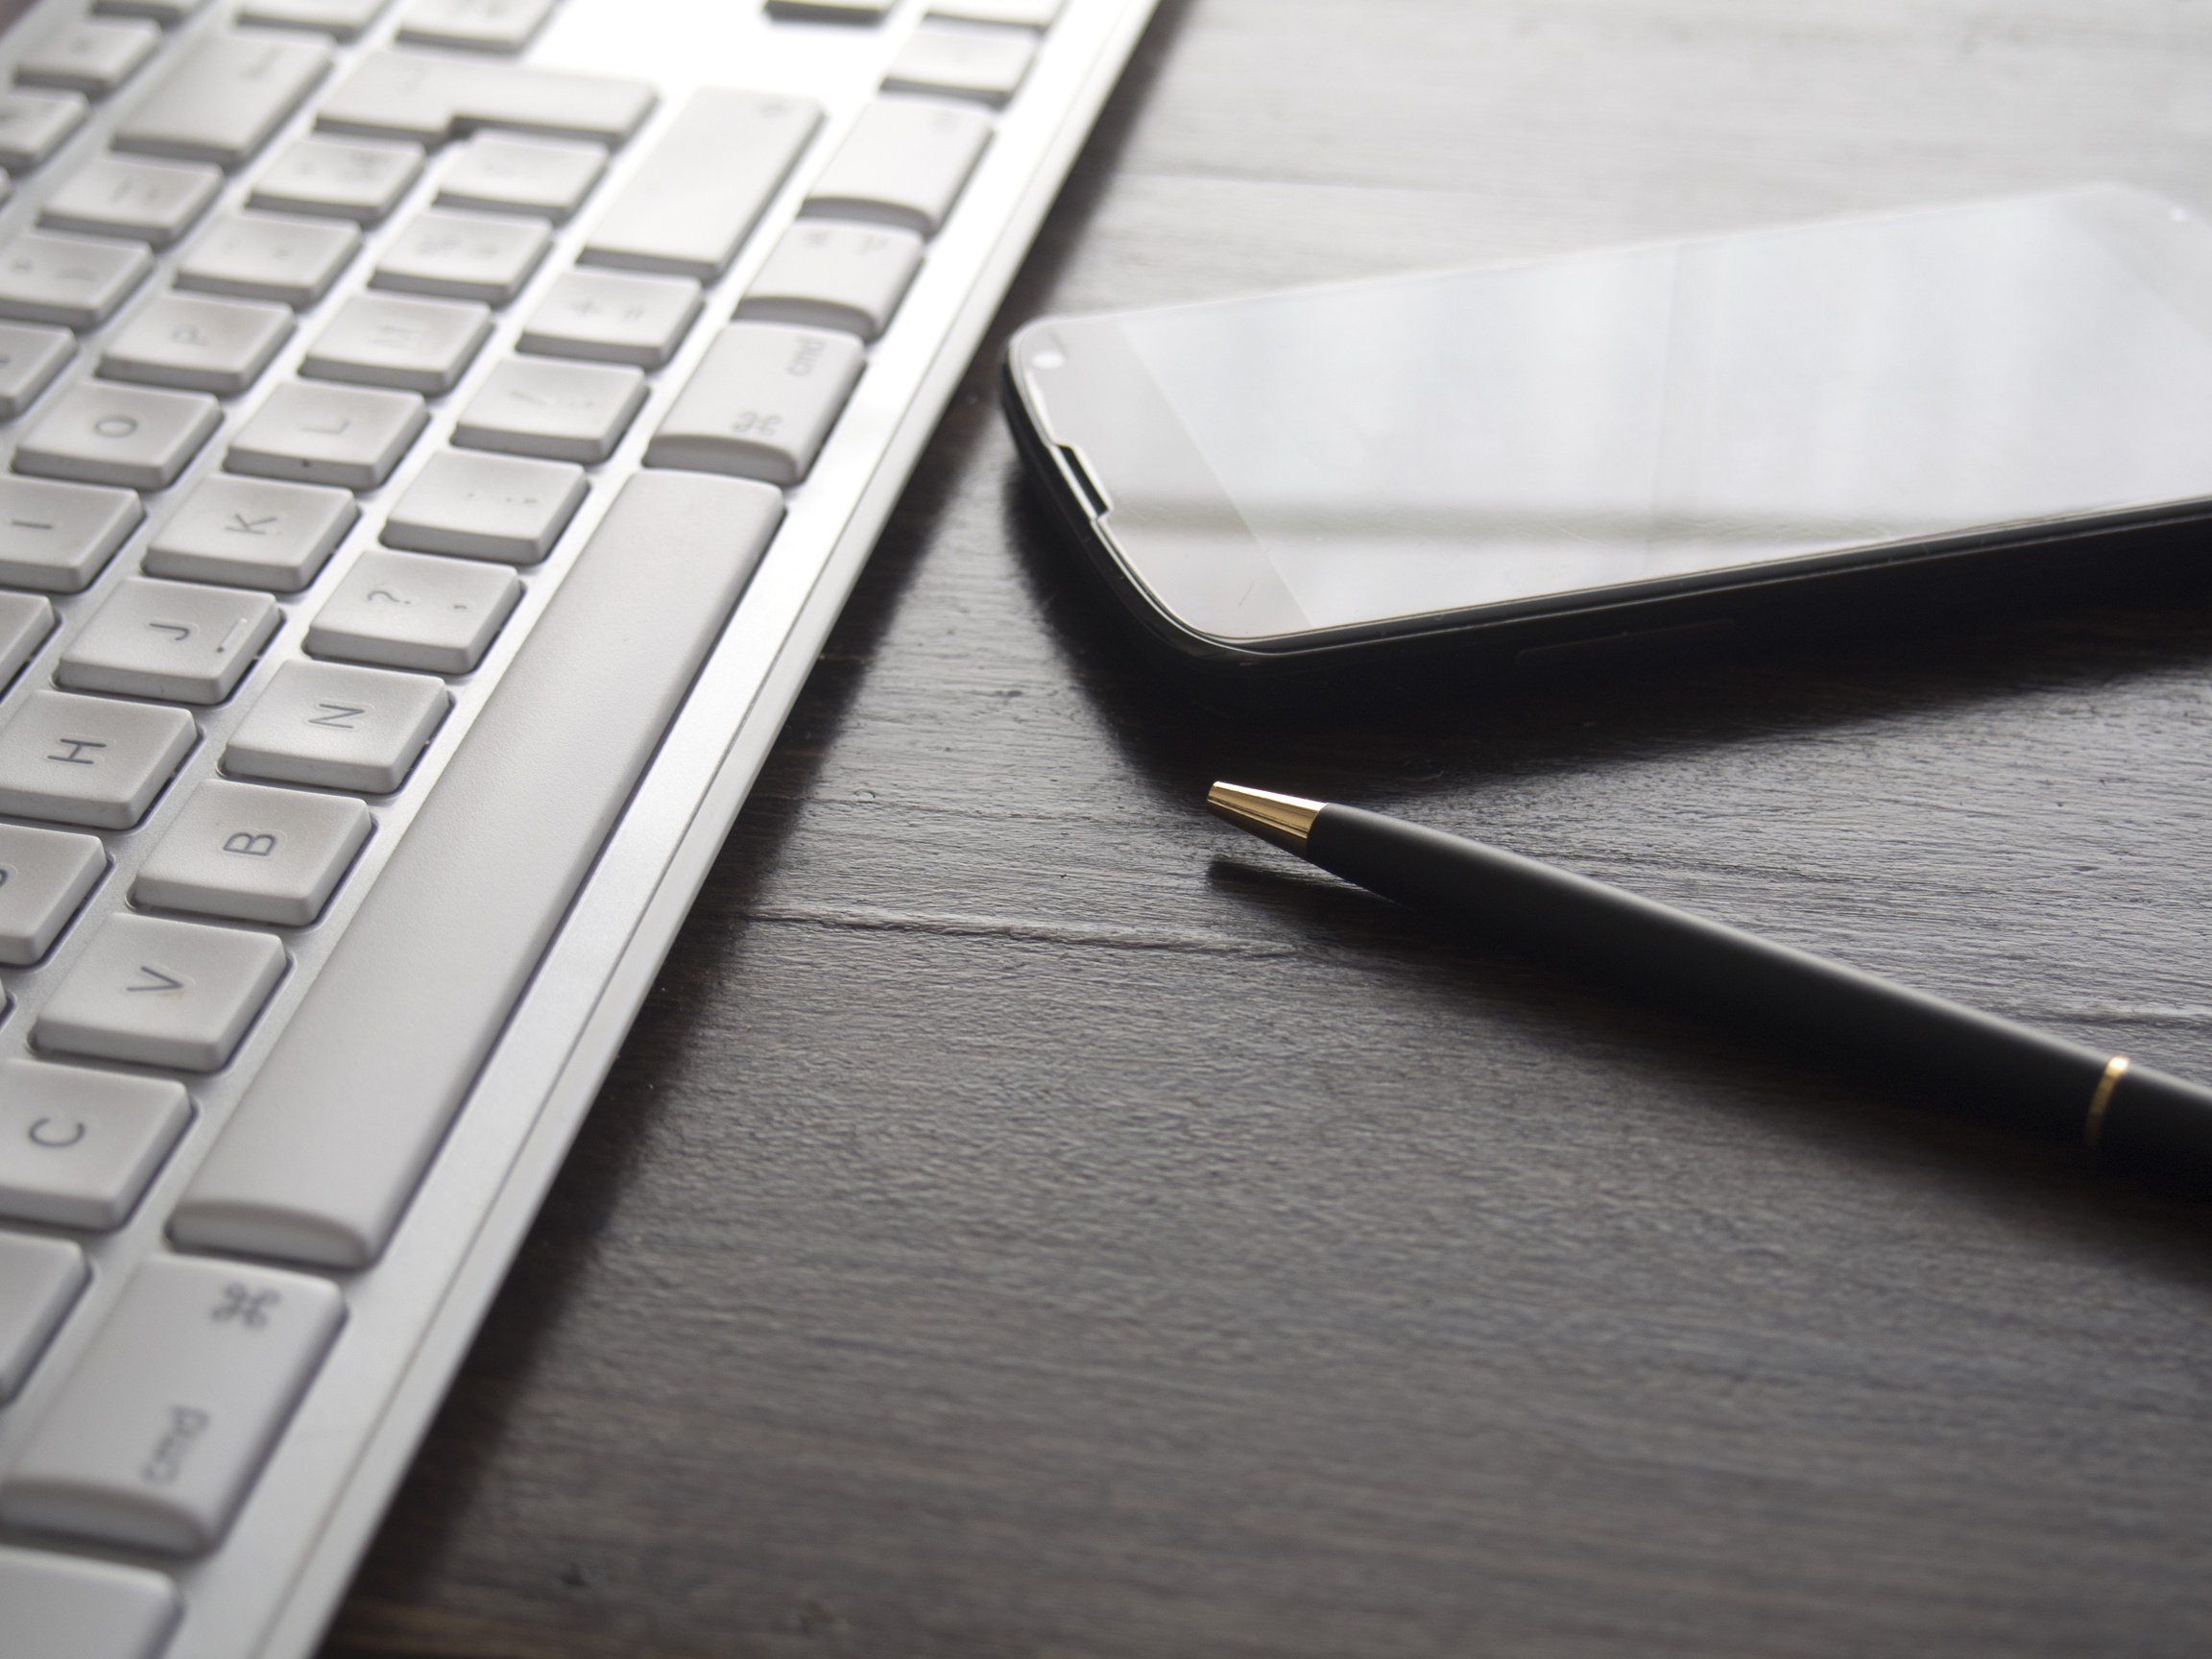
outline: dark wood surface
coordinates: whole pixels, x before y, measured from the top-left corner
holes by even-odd
[[[1199,811],[1215,775],[1369,804],[1470,831],[2186,1073],[2212,1074],[2212,597],[2204,590],[1934,624],[1908,616],[1817,646],[1264,725],[1211,712],[1142,670],[1022,491],[983,360],[971,374],[693,916],[333,1632],[327,1653],[514,1659],[1154,1659],[1158,1656],[2201,1654],[2212,1641],[2212,1211],[2109,1185],[2064,1148],[2018,1142],[1510,958],[1305,873]],[[1168,0],[1002,320],[2112,176],[2212,206],[2212,6],[2160,0]]]

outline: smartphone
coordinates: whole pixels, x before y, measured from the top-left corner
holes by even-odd
[[[2130,186],[2099,186],[1170,308],[1036,321],[1011,341],[1005,377],[1008,411],[1027,465],[1072,536],[1152,636],[1188,661],[1262,673],[1386,655],[1479,647],[1510,656],[1775,614],[1778,603],[1885,596],[1917,575],[1993,581],[2145,546],[2145,533],[2212,518],[2212,228],[2195,212]]]

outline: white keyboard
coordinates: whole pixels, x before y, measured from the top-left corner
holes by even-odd
[[[0,41],[0,1652],[8,1659],[273,1659],[312,1649],[869,548],[1153,6],[1149,0],[41,0]]]

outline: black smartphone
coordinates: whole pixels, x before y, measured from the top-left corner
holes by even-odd
[[[1007,407],[1027,464],[1079,543],[1154,637],[1194,661],[1262,672],[1383,654],[1481,646],[1511,655],[1773,614],[1776,601],[1856,597],[1931,571],[2002,581],[2037,565],[2099,560],[2212,517],[2212,228],[2196,213],[2130,186],[2099,186],[1239,300],[1033,323],[1012,340],[1006,369]]]

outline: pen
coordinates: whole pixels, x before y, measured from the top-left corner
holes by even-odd
[[[1767,1028],[1786,1028],[1821,1043],[1839,1057],[1912,1083],[1949,1088],[1982,1097],[2011,1126],[2080,1139],[2104,1162],[2172,1184],[2212,1187],[2212,1091],[2101,1052],[1496,848],[1357,808],[1218,782],[1209,791],[1208,806],[1232,823],[1362,887],[1419,911],[1449,917],[1514,947]]]

